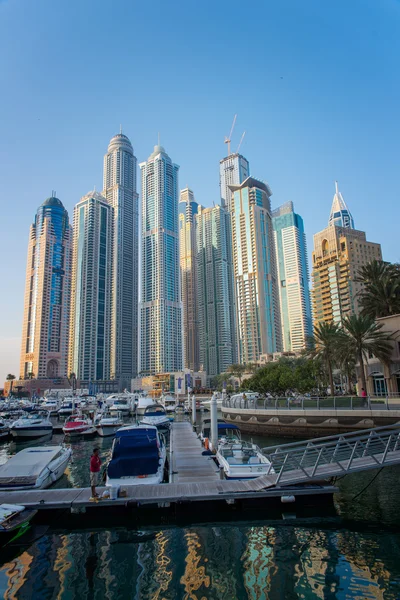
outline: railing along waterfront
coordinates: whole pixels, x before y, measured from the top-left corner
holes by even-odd
[[[223,401],[223,407],[228,408],[240,409],[283,410],[351,410],[400,410],[400,395],[392,398],[387,397],[368,397],[364,398],[356,396],[314,397],[301,396],[295,397],[261,397],[256,399],[248,398],[225,398]]]
[[[400,463],[400,428],[393,426],[383,426],[367,430],[361,433],[355,432],[334,436],[313,439],[306,442],[298,442],[263,448],[263,452],[271,463],[268,474],[273,473],[277,475],[276,485],[290,484],[330,477],[373,468],[378,468]]]

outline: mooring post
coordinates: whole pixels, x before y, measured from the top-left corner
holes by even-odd
[[[211,404],[210,408],[211,412],[211,439],[213,451],[217,451],[218,441],[218,432],[217,409],[217,403],[216,392],[214,392],[211,399]]]
[[[195,426],[196,424],[196,398],[194,394],[192,394],[192,425]]]

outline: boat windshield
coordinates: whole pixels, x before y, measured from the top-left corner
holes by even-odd
[[[122,406],[123,405],[127,405],[128,401],[125,399],[119,399],[121,400],[116,400],[114,401],[114,405]]]
[[[161,416],[165,415],[165,411],[163,407],[161,406],[148,406],[150,407],[146,408],[145,413],[146,416]]]

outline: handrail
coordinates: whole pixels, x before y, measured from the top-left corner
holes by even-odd
[[[390,405],[389,396],[377,398],[369,396],[365,398],[356,396],[309,397],[300,396],[298,397],[261,397],[257,399],[237,398],[224,398],[222,404],[223,408],[230,408],[250,410],[280,410],[284,411],[297,410],[333,410],[337,411],[346,410],[391,410],[400,409],[400,395],[391,399],[398,399],[398,403]]]

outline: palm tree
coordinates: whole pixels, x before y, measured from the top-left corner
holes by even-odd
[[[352,315],[343,319],[343,329],[344,335],[340,341],[342,349],[347,347],[347,351],[355,356],[360,365],[361,387],[367,390],[365,371],[365,362],[370,354],[375,356],[384,363],[388,361],[392,352],[392,346],[389,340],[390,338],[388,334],[382,330],[382,325],[376,322],[369,317],[362,315]]]
[[[368,316],[372,319],[388,316],[400,313],[400,265],[388,263],[382,261],[374,260],[359,268],[355,281],[364,285],[358,294],[362,314]]]
[[[11,382],[10,384],[10,388],[9,395],[13,394],[12,393],[13,387],[13,382],[16,378],[16,376],[12,374],[9,373],[6,377],[6,380]]]
[[[338,359],[338,355],[341,337],[343,334],[339,326],[332,322],[320,322],[315,325],[313,335],[310,340],[311,347],[308,351],[308,355],[313,358],[319,358],[328,371],[329,383],[332,395],[335,394],[333,376],[333,368]]]

